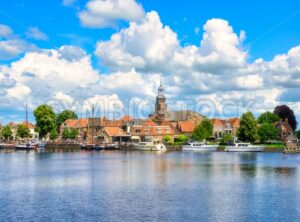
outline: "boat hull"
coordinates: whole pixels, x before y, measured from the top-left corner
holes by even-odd
[[[15,148],[17,150],[33,150],[37,148],[36,146],[30,146],[16,145]]]
[[[133,146],[132,144],[133,149],[143,151],[167,151],[167,150],[164,144],[148,145],[133,144]]]
[[[226,147],[225,150],[227,152],[263,152],[264,148],[265,147],[259,146],[257,147],[250,147],[246,148],[232,147]]]
[[[182,151],[187,151],[202,152],[213,152],[217,151],[217,146],[189,146],[185,145],[182,147]]]

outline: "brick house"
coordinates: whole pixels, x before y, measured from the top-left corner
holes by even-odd
[[[228,119],[211,119],[211,121],[213,125],[213,134],[216,139],[220,139],[221,138],[225,135],[227,134],[231,134],[234,137],[238,136],[237,135],[237,131],[240,126],[240,119],[238,118],[232,118]]]
[[[60,130],[61,135],[65,128],[70,129],[74,129],[78,130],[78,139],[81,140],[85,140],[87,137],[88,119],[83,118],[76,120],[67,120],[61,125]]]
[[[275,126],[279,131],[280,140],[284,142],[289,136],[294,134],[294,132],[292,128],[288,122],[287,118],[285,121],[281,120],[275,123]]]
[[[162,124],[158,125],[153,121],[149,119],[145,120],[142,124],[136,125],[132,125],[131,128],[131,139],[134,141],[162,141],[164,136],[170,136],[173,142],[174,138],[174,132],[173,128],[169,125],[165,123],[166,124]]]

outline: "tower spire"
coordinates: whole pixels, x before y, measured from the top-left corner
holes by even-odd
[[[163,94],[164,92],[164,90],[162,78],[160,80],[160,85],[158,89],[158,94]]]

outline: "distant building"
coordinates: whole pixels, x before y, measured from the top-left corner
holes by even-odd
[[[202,122],[205,117],[205,116],[202,115],[196,112],[190,110],[186,110],[176,111],[168,109],[167,104],[166,97],[164,94],[164,88],[161,81],[159,88],[158,89],[158,94],[156,98],[155,108],[155,112],[151,115],[148,117],[151,119],[159,125],[169,125],[173,129],[175,139],[179,134],[191,135],[196,126]]]
[[[287,138],[291,135],[293,135],[294,132],[292,128],[288,122],[288,119],[283,120],[285,121],[281,120],[275,123],[275,127],[279,130],[280,138],[281,141],[285,142]]]
[[[234,137],[238,136],[237,135],[237,131],[240,126],[240,119],[238,118],[232,118],[228,119],[211,119],[211,121],[213,125],[213,134],[216,139],[220,139],[221,138],[225,135],[227,134],[231,134]]]
[[[112,143],[121,142],[119,143],[125,142],[129,142],[131,137],[130,134],[125,132],[122,128],[118,127],[103,127],[97,135],[97,141],[101,143]]]
[[[143,142],[148,141],[162,141],[165,136],[170,136],[173,141],[174,139],[174,131],[172,127],[168,124],[165,124],[159,125],[150,119],[144,121],[140,126],[140,124],[131,126],[131,137],[132,141],[139,141]]]
[[[61,135],[65,128],[66,129],[74,129],[78,130],[78,139],[81,140],[86,140],[87,138],[88,119],[80,118],[82,119],[74,120],[67,120],[61,125],[60,129]]]
[[[30,135],[31,138],[34,139],[38,139],[39,135],[38,134],[35,130],[35,127],[37,127],[33,124],[29,122],[25,121],[22,123],[21,124],[23,125],[27,127],[28,127]]]

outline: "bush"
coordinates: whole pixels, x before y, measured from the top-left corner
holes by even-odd
[[[231,134],[228,134],[224,135],[221,139],[220,144],[223,145],[232,144],[234,142],[234,138],[233,137]]]

